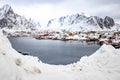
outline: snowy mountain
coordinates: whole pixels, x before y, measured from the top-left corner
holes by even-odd
[[[70,31],[92,31],[107,30],[116,30],[116,28],[117,28],[115,23],[113,19],[111,17],[107,16],[104,18],[104,19],[97,16],[92,16],[88,17],[82,14],[83,15],[81,15],[77,13],[78,14],[69,15],[58,18],[53,19],[49,20],[48,24],[47,25],[48,28],[50,29],[54,28],[59,29]]]
[[[12,7],[8,5],[4,5],[1,9],[0,7],[0,28],[2,28],[14,30],[29,30],[27,29],[31,30],[36,29],[36,26],[39,26],[40,28],[40,23],[39,25],[33,22],[31,19],[27,20],[26,18],[19,15],[15,13],[14,12],[12,8],[10,8]]]

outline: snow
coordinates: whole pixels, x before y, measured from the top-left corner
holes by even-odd
[[[53,29],[54,27],[54,30],[58,29],[63,30],[75,32],[82,32],[97,31],[119,31],[120,29],[119,25],[120,27],[120,25],[115,23],[115,25],[110,27],[109,25],[110,28],[107,28],[107,25],[106,27],[104,22],[105,20],[107,24],[110,24],[109,19],[113,19],[107,16],[107,18],[105,19],[101,18],[97,16],[90,16],[88,17],[82,14],[81,15],[77,13],[78,14],[69,15],[58,18],[55,18],[48,21],[47,27],[51,28]],[[100,27],[100,23],[101,24],[103,28]]]
[[[12,47],[8,39],[3,35],[1,31],[0,32],[0,70],[0,80],[119,80],[120,78],[120,49],[116,49],[114,48],[110,45],[104,45],[98,50],[93,54],[90,56],[85,56],[80,59],[81,60],[76,63],[74,63],[66,65],[52,65],[44,63],[41,61],[36,57],[25,55],[23,55],[19,53],[15,50]]]
[[[28,30],[32,32],[34,30],[39,30],[41,26],[39,22],[35,22],[31,19],[27,19],[23,16],[21,16],[15,13],[14,12],[11,6],[7,4],[5,6],[4,4],[2,8],[0,8],[0,23],[1,21],[0,27],[4,29],[4,31],[8,31],[9,32],[13,30],[13,31],[17,30],[22,31],[28,31]]]

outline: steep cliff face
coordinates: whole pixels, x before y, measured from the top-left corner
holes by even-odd
[[[110,29],[110,28],[114,26],[115,24],[114,20],[110,17],[108,16],[107,15],[104,19],[104,25],[105,27]]]
[[[97,25],[98,23],[99,27],[103,29],[104,27],[104,20],[102,18],[95,16],[93,17],[95,18]]]
[[[96,30],[96,28],[101,29],[111,29],[111,26],[112,28],[115,24],[114,20],[110,17],[108,16],[107,15],[104,19],[97,16],[92,16],[88,17],[84,15],[81,15],[77,13],[78,14],[69,15],[58,18],[52,19],[48,22],[47,27],[60,27],[64,29],[69,29],[67,28],[71,29],[77,27],[77,31],[79,28],[80,32],[81,30],[85,30],[87,29],[90,30],[88,29],[92,30]]]
[[[29,19],[29,20],[24,17],[21,16],[15,13],[14,12],[12,8],[10,8],[12,7],[8,5],[4,5],[1,9],[0,7],[0,28],[5,28],[18,30],[23,29],[23,30],[26,29],[34,29],[36,25],[33,23],[31,19]]]

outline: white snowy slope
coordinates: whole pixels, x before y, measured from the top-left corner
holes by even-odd
[[[119,80],[120,78],[120,49],[114,49],[112,46],[108,45],[104,45],[92,55],[90,56],[86,56],[81,58],[81,60],[76,63],[65,65],[52,65],[43,63],[36,57],[24,55],[19,54],[17,51],[12,48],[10,43],[8,39],[3,35],[1,31],[0,32],[0,70],[0,80]]]
[[[13,30],[17,30],[24,31],[29,30],[30,31],[31,30],[38,29],[38,26],[40,29],[40,24],[39,23],[35,23],[34,21],[30,19],[26,19],[26,18],[15,13],[10,5],[6,4],[5,6],[4,4],[2,8],[0,8],[0,28],[3,28],[5,30],[10,30],[8,29]]]
[[[92,16],[88,17],[82,14],[80,14],[76,13],[78,14],[69,15],[58,18],[53,19],[49,20],[49,23],[48,21],[47,27],[49,30],[53,29],[57,30],[55,29],[59,29],[69,31],[103,31],[110,30],[114,31],[112,30],[116,30],[118,29],[118,25],[116,25],[116,24],[112,18],[108,16],[104,17],[106,18],[101,18],[97,16]]]

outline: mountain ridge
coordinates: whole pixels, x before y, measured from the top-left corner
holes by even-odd
[[[68,31],[76,28],[77,31],[86,31],[87,28],[87,31],[93,30],[91,31],[96,31],[96,29],[99,30],[105,30],[110,29],[108,30],[114,29],[114,30],[116,29],[116,25],[114,19],[108,16],[104,17],[106,18],[101,18],[97,16],[92,16],[88,17],[82,14],[76,13],[78,14],[75,14],[64,16],[57,18],[49,20],[47,26],[48,28],[52,27],[50,28],[56,27],[54,28],[59,28],[63,30],[67,30]],[[91,30],[88,30],[89,29]]]
[[[26,30],[30,29],[31,30],[35,29],[35,28],[37,24],[30,19],[29,20],[24,17],[19,15],[15,13],[14,12],[11,6],[7,4],[5,6],[4,4],[2,8],[0,8],[0,28],[5,28],[15,30]],[[40,25],[39,26],[40,28]]]

